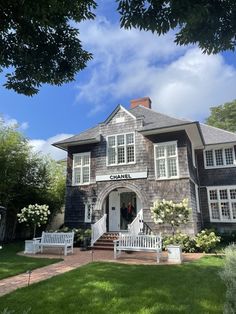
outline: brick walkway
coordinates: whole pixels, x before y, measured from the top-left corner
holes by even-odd
[[[113,251],[104,251],[100,250],[90,251],[81,251],[77,248],[74,249],[74,254],[65,257],[61,255],[50,254],[45,254],[31,255],[34,257],[39,258],[43,257],[52,258],[58,257],[60,258],[64,257],[64,260],[60,262],[40,268],[33,270],[31,276],[30,280],[30,284],[35,283],[72,270],[89,263],[93,261],[105,261],[122,263],[129,264],[137,264],[156,265],[156,254],[154,253],[132,252],[132,254],[124,253],[116,260],[114,260],[113,255]],[[13,291],[19,288],[24,287],[28,285],[28,281],[29,275],[26,273],[0,280],[0,296],[4,295]],[[192,261],[193,260],[198,259],[204,255],[202,254],[190,254],[184,254],[184,262]],[[164,252],[161,264],[164,265],[168,264],[166,260],[166,256]]]

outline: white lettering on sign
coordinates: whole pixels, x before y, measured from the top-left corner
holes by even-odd
[[[143,171],[145,172],[128,173],[118,174],[100,175],[96,176],[96,181],[108,181],[125,180],[136,179],[143,178],[147,178],[147,171]]]

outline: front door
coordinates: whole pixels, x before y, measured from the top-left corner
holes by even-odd
[[[109,231],[120,231],[120,194],[116,191],[112,191],[109,195]]]

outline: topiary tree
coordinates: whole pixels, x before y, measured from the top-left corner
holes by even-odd
[[[151,207],[151,210],[153,218],[155,223],[160,224],[169,224],[171,227],[173,236],[175,235],[176,227],[178,227],[182,224],[186,224],[189,220],[189,215],[192,209],[188,207],[188,201],[187,199],[183,199],[183,201],[179,203],[175,203],[172,201],[168,201],[164,199],[162,200],[158,200],[154,202],[153,207]]]
[[[46,205],[40,205],[36,204],[34,205],[29,205],[28,207],[24,207],[19,214],[17,214],[19,223],[26,223],[27,226],[33,227],[33,237],[35,237],[36,233],[36,228],[46,224],[48,220],[48,216],[50,215],[50,211],[47,209],[50,208]]]

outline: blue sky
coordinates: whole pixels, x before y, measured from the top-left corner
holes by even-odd
[[[18,123],[22,131],[30,140],[35,150],[50,154],[57,159],[64,157],[63,152],[55,148],[51,147],[51,143],[84,130],[104,120],[117,104],[122,104],[128,108],[130,99],[146,96],[152,97],[154,110],[174,116],[203,121],[209,114],[209,108],[236,98],[236,53],[229,52],[212,56],[203,55],[199,49],[193,46],[183,47],[176,46],[173,42],[173,32],[161,37],[145,32],[140,32],[136,30],[127,31],[119,29],[119,17],[115,10],[115,0],[105,0],[98,7],[96,20],[83,23],[79,25],[81,39],[84,47],[94,55],[93,60],[89,62],[87,68],[78,74],[75,81],[60,87],[42,86],[39,94],[31,98],[17,94],[0,86],[0,111],[8,124]],[[0,84],[4,83],[4,77],[0,73]]]

